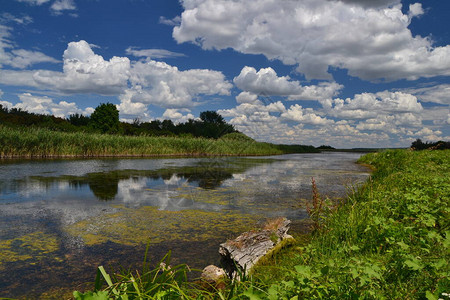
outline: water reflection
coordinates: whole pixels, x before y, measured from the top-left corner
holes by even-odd
[[[48,174],[37,176],[33,175],[20,179],[9,181],[4,180],[0,182],[0,195],[6,196],[13,193],[19,193],[21,197],[28,198],[32,198],[33,196],[54,190],[70,189],[74,191],[83,189],[89,187],[95,197],[100,200],[107,201],[115,199],[122,181],[141,181],[145,179],[148,187],[152,187],[159,184],[163,183],[169,187],[174,185],[187,184],[205,189],[214,189],[222,185],[225,180],[233,178],[233,174],[241,173],[258,163],[269,163],[274,160],[252,160],[240,159],[237,165],[235,160],[232,165],[226,161],[221,161],[220,165],[216,162],[213,164],[209,164],[203,161],[194,166],[184,167],[172,167],[155,170],[134,170],[130,169],[88,173],[81,176],[63,175],[55,177]]]
[[[325,154],[303,154],[253,158],[131,159],[64,160],[0,162],[0,253],[10,253],[0,258],[0,291],[11,291],[0,296],[21,296],[20,291],[28,289],[32,284],[37,288],[52,285],[43,278],[33,279],[37,271],[30,266],[40,266],[42,273],[52,268],[61,281],[52,284],[61,286],[73,286],[73,282],[86,281],[85,274],[95,274],[95,266],[104,262],[142,260],[135,252],[150,238],[155,252],[171,249],[181,249],[174,257],[181,261],[201,268],[217,255],[217,245],[245,228],[251,228],[258,220],[276,216],[286,216],[296,222],[306,218],[305,204],[311,197],[311,177],[315,177],[320,193],[330,197],[341,197],[346,195],[346,186],[361,182],[367,177],[367,170],[354,163],[360,154],[348,153],[329,153]],[[6,269],[27,279],[19,286],[1,273]],[[10,245],[21,245],[27,242],[31,250],[26,255]],[[46,240],[53,248],[46,248],[35,239]],[[66,269],[71,269],[71,275],[64,274]]]

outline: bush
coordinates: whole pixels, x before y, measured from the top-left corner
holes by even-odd
[[[114,104],[110,103],[102,104],[98,105],[95,110],[92,114],[90,118],[90,124],[93,128],[98,130],[102,133],[107,133],[112,134],[119,133],[120,129],[119,112]]]

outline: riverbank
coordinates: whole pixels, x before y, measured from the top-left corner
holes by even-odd
[[[212,139],[189,137],[167,137],[133,136],[113,135],[78,132],[63,132],[40,128],[14,128],[0,125],[0,158],[50,158],[79,157],[83,158],[92,157],[146,157],[169,156],[253,156],[283,154],[287,153],[318,152],[313,146],[289,145],[277,145],[268,143],[258,142],[240,133],[234,133],[228,134],[218,139]]]
[[[118,277],[114,283],[108,278],[109,288],[97,294],[99,299],[107,299],[107,295],[138,295],[148,300],[157,295],[189,299],[205,297],[227,299],[300,299],[323,298],[380,299],[384,298],[437,299],[450,291],[450,270],[449,265],[450,227],[450,188],[449,181],[450,151],[429,151],[415,152],[404,150],[391,150],[380,153],[369,154],[360,159],[361,163],[372,165],[375,170],[370,180],[349,195],[345,202],[337,206],[316,195],[314,199],[323,204],[310,210],[316,230],[305,236],[297,236],[297,242],[277,253],[255,268],[252,276],[233,283],[223,290],[201,291],[191,286],[187,287],[182,275],[189,270],[178,266],[173,270],[151,269],[148,274],[128,273]],[[87,299],[80,293],[77,299]],[[106,276],[99,273],[99,279]]]
[[[411,299],[434,299],[443,298],[440,293],[448,293],[450,289],[449,249],[450,245],[450,186],[448,180],[450,176],[450,151],[426,151],[391,150],[383,152],[365,155],[359,162],[373,166],[375,170],[370,180],[351,194],[343,205],[338,207],[324,206],[321,210],[312,211],[321,218],[311,218],[317,222],[317,230],[296,245],[280,253],[267,263],[256,270],[254,275],[265,283],[278,282],[266,287],[267,293],[277,298],[324,298]]]

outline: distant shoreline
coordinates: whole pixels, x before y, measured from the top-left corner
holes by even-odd
[[[79,132],[64,132],[41,128],[19,128],[0,126],[0,159],[41,159],[64,158],[116,158],[121,157],[125,158],[150,157],[197,157],[226,156],[255,156],[276,155],[292,153],[314,153],[321,152],[312,146],[296,145],[280,145],[262,142],[257,142],[241,133],[231,133],[216,139],[194,137],[140,136],[129,136]]]

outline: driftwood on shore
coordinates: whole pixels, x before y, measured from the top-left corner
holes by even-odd
[[[285,218],[280,218],[267,222],[261,230],[245,232],[236,238],[228,241],[220,245],[219,252],[221,256],[221,263],[224,270],[230,278],[236,278],[238,273],[247,274],[252,267],[265,255],[284,239],[287,238],[293,238],[286,233],[289,230],[291,221]]]

